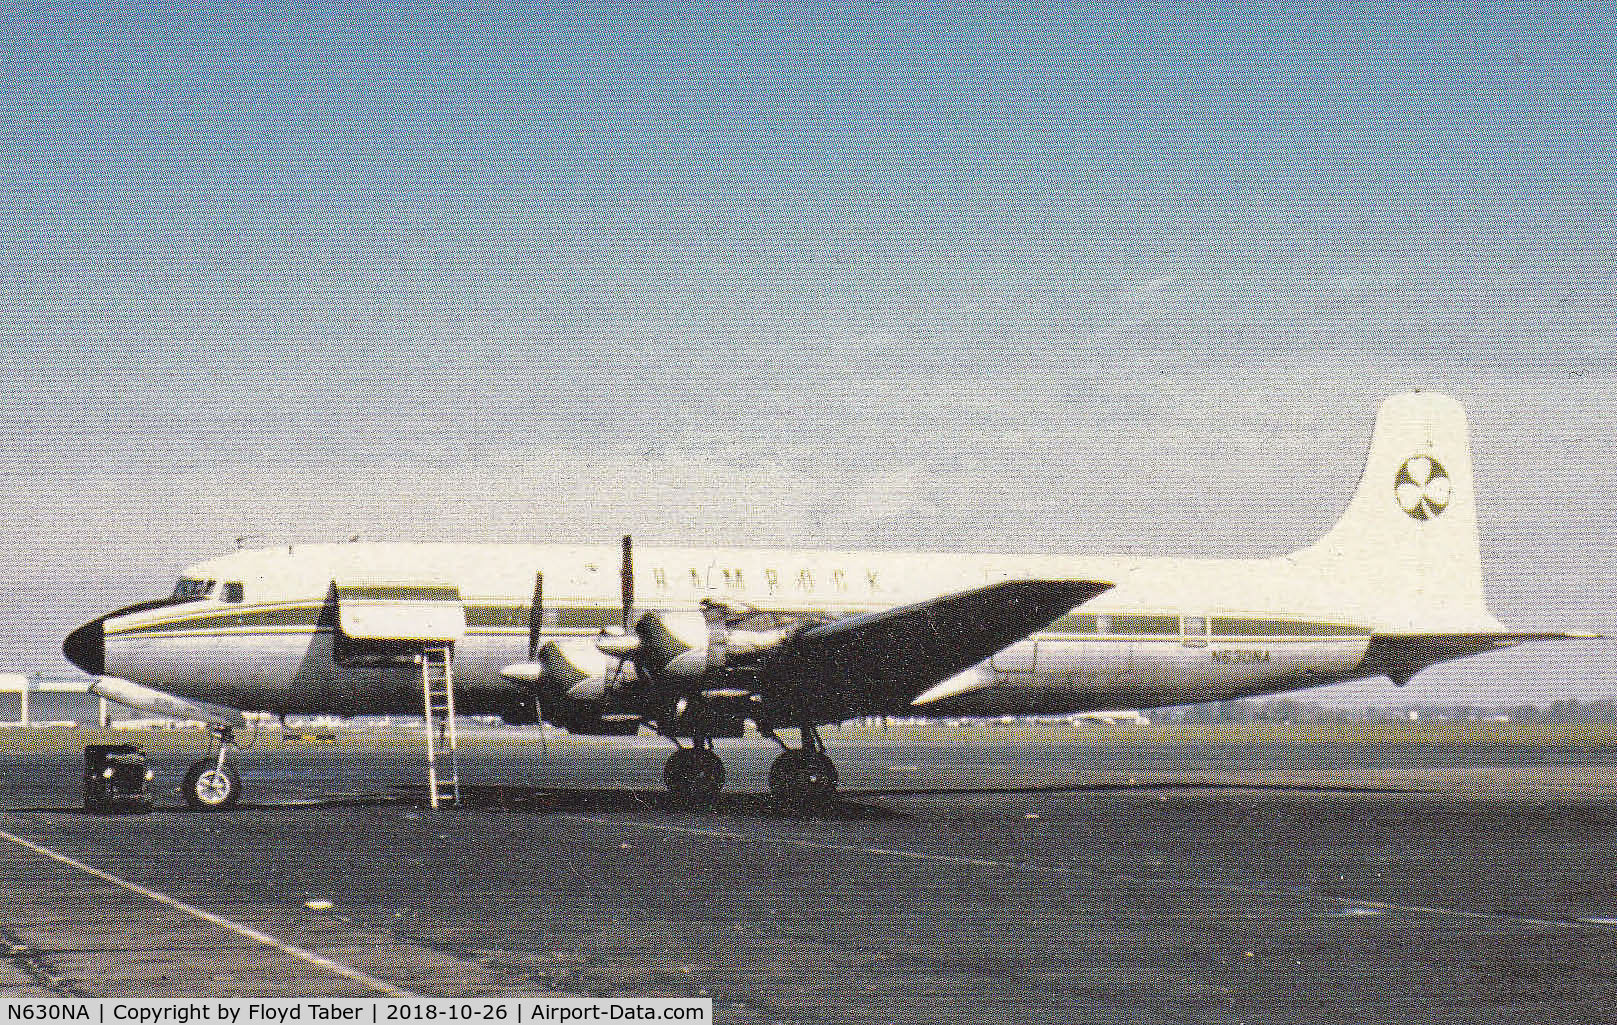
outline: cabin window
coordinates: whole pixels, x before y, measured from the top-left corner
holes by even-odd
[[[730,589],[736,590],[740,590],[744,588],[743,574],[741,570],[738,568],[733,570],[727,569],[722,571],[725,586]]]
[[[190,578],[180,578],[173,593],[173,598],[183,601],[189,601],[200,600],[208,596],[215,589],[216,581]]]
[[[699,571],[692,567],[689,571],[691,586],[696,589],[703,589],[703,580]]]
[[[832,581],[835,588],[838,592],[845,592],[847,588],[844,571],[839,569],[833,571],[832,576]]]
[[[873,593],[879,591],[880,587],[878,581],[878,571],[874,570],[867,570],[866,573],[869,590]]]
[[[814,581],[812,572],[809,568],[804,568],[799,571],[797,582],[797,586],[800,590],[809,591],[814,591]]]
[[[1177,635],[1180,631],[1179,616],[1143,615],[1114,615],[1112,619],[1115,632],[1128,635],[1141,636]]]
[[[662,568],[653,568],[653,575],[654,582],[658,590],[666,591],[668,588],[668,583],[666,570]]]
[[[226,582],[223,587],[222,600],[227,603],[242,603],[244,599],[244,585],[240,582]]]
[[[1082,614],[1070,613],[1057,620],[1047,628],[1047,632],[1058,633],[1093,634],[1097,632],[1097,617],[1093,614]]]
[[[779,581],[778,572],[774,569],[766,569],[765,574],[766,582],[769,593],[773,594],[778,592],[779,586]]]

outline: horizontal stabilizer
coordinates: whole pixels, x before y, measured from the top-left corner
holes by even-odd
[[[1361,665],[1366,676],[1385,675],[1401,687],[1421,670],[1441,662],[1517,645],[1527,641],[1600,639],[1602,635],[1595,633],[1555,631],[1486,631],[1467,633],[1394,634],[1375,634],[1372,638]]]

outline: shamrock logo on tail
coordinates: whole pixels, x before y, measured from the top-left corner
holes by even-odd
[[[1405,513],[1419,521],[1431,520],[1441,514],[1448,506],[1451,495],[1451,481],[1447,472],[1433,456],[1421,454],[1406,459],[1398,470],[1394,486],[1396,499]]]

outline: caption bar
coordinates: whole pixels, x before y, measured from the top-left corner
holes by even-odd
[[[86,1022],[98,1025],[265,1025],[351,1023],[358,1025],[388,1025],[392,1023],[476,1023],[480,1025],[540,1025],[605,1022],[676,1022],[712,1025],[711,998],[602,998],[526,997],[490,999],[410,998],[400,999],[241,998],[207,999],[0,999],[0,1025],[12,1022]]]

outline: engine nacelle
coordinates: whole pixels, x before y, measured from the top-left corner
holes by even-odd
[[[701,609],[645,612],[636,622],[633,633],[606,632],[594,638],[571,638],[546,642],[533,660],[505,667],[500,674],[534,692],[550,698],[564,697],[581,702],[603,702],[638,681],[677,680],[697,686],[703,677],[737,669],[755,668],[772,652],[812,622],[808,618],[751,609],[737,610],[715,603],[704,603]]]
[[[710,629],[706,617],[699,610],[649,611],[637,620],[634,630],[639,643],[635,658],[654,674],[667,670],[675,660],[701,661],[705,664],[705,653],[710,641]]]
[[[634,679],[634,671],[620,660],[603,653],[592,639],[569,639],[546,643],[537,654],[537,660],[508,666],[501,670],[501,675],[521,685],[527,690],[550,700],[564,696],[576,701],[597,702],[605,700],[622,679]]]
[[[542,680],[546,688],[578,701],[599,702],[607,698],[617,678],[624,673],[632,674],[632,670],[622,666],[621,662],[603,653],[591,638],[547,642],[537,655],[543,668]]]
[[[760,655],[782,644],[802,627],[802,622],[774,614],[746,612],[736,615],[717,605],[707,605],[701,611],[649,612],[641,617],[634,628],[639,642],[635,658],[653,674],[691,679],[756,662]]]
[[[593,639],[550,640],[538,652],[538,660],[543,669],[542,679],[547,683],[564,690],[583,679],[592,676],[605,676],[611,667],[611,660],[596,647]]]

